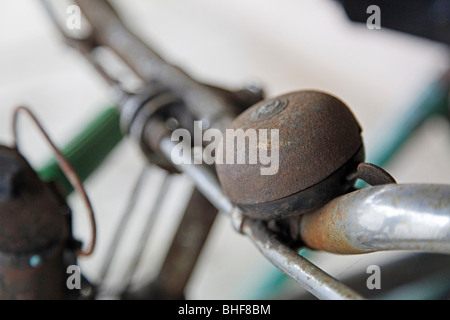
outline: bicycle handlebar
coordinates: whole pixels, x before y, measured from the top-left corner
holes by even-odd
[[[182,99],[188,109],[193,114],[200,120],[206,120],[215,127],[221,129],[225,128],[234,117],[231,110],[229,103],[209,87],[196,81],[179,68],[167,62],[158,54],[125,26],[116,12],[107,1],[76,0],[90,24],[93,29],[96,45],[110,48],[146,83],[156,81]]]
[[[316,212],[303,216],[300,223],[301,237],[309,247],[334,253],[347,254],[355,254],[366,253],[383,250],[411,250],[450,254],[450,185],[397,185],[393,184],[367,188],[353,192],[335,199]]]
[[[358,190],[335,199],[317,211],[304,215],[300,221],[301,239],[311,248],[339,254],[358,254],[389,250],[416,250],[450,254],[450,185],[405,185],[391,184]],[[364,299],[363,297],[327,274],[319,268],[299,255],[295,250],[282,243],[261,221],[243,218],[240,209],[232,204],[223,194],[218,181],[199,165],[185,165],[177,167],[192,179],[197,187],[216,208],[229,216],[235,229],[247,235],[269,261],[311,293],[320,299]],[[169,158],[174,143],[167,138],[161,141],[163,151]]]
[[[315,296],[320,299],[333,300],[365,300],[363,297],[325,272],[309,261],[298,254],[298,252],[287,246],[282,242],[264,226],[261,221],[252,220],[248,220],[243,223],[243,231],[248,236],[261,252],[271,263],[297,282],[304,288]]]

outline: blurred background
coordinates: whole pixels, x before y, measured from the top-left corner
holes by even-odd
[[[236,90],[249,83],[260,83],[270,97],[296,90],[311,89],[326,91],[342,99],[352,110],[362,126],[368,156],[381,142],[377,140],[389,120],[410,107],[422,94],[449,66],[448,48],[439,43],[386,29],[370,30],[364,25],[350,22],[338,2],[327,0],[249,0],[245,1],[169,0],[115,0],[115,4],[128,26],[146,41],[168,61],[179,66],[197,80]],[[78,53],[66,47],[38,1],[32,0],[3,1],[0,13],[0,144],[12,143],[11,123],[12,109],[18,105],[26,105],[33,109],[54,141],[62,147],[95,115],[114,102],[107,86]],[[234,232],[227,218],[218,217],[189,287],[187,297],[193,299],[237,299],[254,297],[259,284],[275,272],[248,240]],[[97,216],[98,246],[93,257],[80,260],[82,271],[94,282],[98,277],[100,265],[136,180],[145,162],[138,147],[131,141],[123,140],[99,171],[85,183]],[[450,123],[440,118],[431,118],[412,137],[397,156],[386,168],[400,183],[450,183]],[[179,177],[171,198],[164,206],[146,250],[145,258],[133,280],[137,285],[152,276],[166,249],[187,195],[184,191],[190,184],[185,178]],[[161,171],[153,170],[145,182],[143,196],[139,200],[134,219],[110,274],[111,287],[120,284],[122,272],[133,253],[133,244],[151,205],[162,177]],[[389,253],[343,257],[320,253],[314,256],[313,261],[339,279],[365,271],[368,266],[386,258],[394,259],[403,253]],[[31,124],[25,120],[21,122],[20,143],[26,156],[35,167],[42,166],[52,154]],[[87,218],[80,200],[74,195],[70,200],[74,213],[75,235],[90,242]]]

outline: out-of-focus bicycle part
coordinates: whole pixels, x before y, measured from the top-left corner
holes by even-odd
[[[133,291],[125,292],[123,296],[126,299],[159,299],[157,300],[185,299],[185,290],[187,285],[196,265],[197,260],[205,243],[216,217],[217,209],[196,189],[194,189],[184,215],[176,232],[170,247],[155,279],[148,285]]]
[[[0,299],[32,299],[70,299],[79,298],[79,291],[70,291],[66,285],[67,276],[66,271],[68,266],[76,264],[76,252],[79,248],[79,243],[73,239],[71,231],[71,213],[70,209],[54,187],[43,182],[20,153],[16,149],[0,146]]]
[[[77,0],[76,2],[89,22],[93,30],[92,36],[94,40],[94,45],[108,47],[114,52],[146,83],[156,82],[172,92],[186,104],[187,110],[198,120],[205,121],[209,126],[224,129],[231,121],[235,117],[236,107],[221,90],[216,90],[212,87],[197,82],[180,69],[166,62],[153,50],[129,30],[124,25],[117,14],[107,1],[93,1]]]
[[[146,156],[150,162],[157,165],[163,169],[172,172],[176,172],[170,162],[166,160],[146,144],[144,137],[145,133],[145,129],[150,119],[155,116],[167,119],[171,118],[176,122],[176,126],[187,128],[192,132],[194,120],[190,114],[185,111],[183,102],[171,92],[162,88],[158,83],[151,83],[141,92],[134,95],[130,95],[121,106],[121,111],[120,124],[123,133],[130,136],[139,144],[142,151]]]
[[[76,1],[90,25],[89,34],[83,38],[74,38],[58,23],[60,22],[50,0],[42,0],[47,12],[66,42],[84,56],[104,80],[109,84],[116,94],[118,101],[118,107],[121,114],[121,128],[124,134],[131,134],[141,145],[145,154],[149,157],[151,162],[159,165],[164,169],[171,169],[170,164],[166,163],[147,147],[141,143],[143,130],[148,118],[159,112],[167,114],[171,113],[182,128],[192,129],[194,120],[202,121],[204,129],[211,128],[225,129],[235,116],[255,103],[264,98],[264,93],[262,89],[256,86],[248,86],[236,91],[232,91],[196,81],[177,67],[168,63],[158,54],[133,33],[123,24],[118,15],[107,1]],[[122,62],[130,68],[130,72],[142,80],[142,87],[131,93],[126,90],[119,79],[115,78],[109,70],[99,60],[96,54],[97,50],[103,48],[112,51]],[[183,106],[179,107],[181,101]]]
[[[73,187],[81,197],[88,211],[91,225],[91,242],[89,247],[87,250],[77,249],[77,255],[82,256],[91,256],[95,248],[97,231],[96,233],[96,224],[94,212],[92,205],[81,180],[68,161],[65,156],[56,146],[31,110],[23,106],[20,106],[15,109],[13,116],[13,131],[15,147],[18,150],[18,117],[21,112],[26,113],[33,121],[53,151],[60,167]]]
[[[1,193],[0,212],[0,299],[62,299],[65,295],[64,265],[63,252],[64,248],[67,244],[70,230],[63,209],[66,208],[50,190],[50,188],[42,183],[26,161],[16,150],[1,146],[0,151]]]
[[[131,191],[129,198],[128,198],[125,210],[121,217],[116,229],[114,233],[114,236],[103,259],[102,265],[100,269],[99,278],[98,282],[100,283],[100,290],[108,294],[108,289],[106,283],[108,274],[113,263],[114,258],[126,232],[128,224],[134,212],[135,207],[138,199],[141,194],[142,190],[142,186],[144,181],[147,177],[148,170],[148,166],[146,163],[145,166],[141,171],[135,184]]]
[[[149,161],[170,172],[174,172],[171,161],[160,156],[158,142],[162,134],[166,135],[169,131],[165,129],[152,136],[154,131],[149,129],[154,121],[171,121],[173,129],[179,127],[192,130],[195,119],[202,121],[205,129],[215,127],[222,129],[226,127],[236,115],[263,98],[263,91],[255,87],[249,87],[235,91],[231,91],[197,82],[176,67],[169,64],[125,27],[112,7],[105,1],[77,1],[90,25],[91,33],[87,38],[71,38],[61,26],[57,27],[66,41],[73,47],[78,50],[115,91],[118,98],[118,108],[121,114],[121,128],[124,134],[128,134],[138,142]],[[173,296],[181,296],[214,220],[208,218],[199,223],[203,226],[191,242],[190,253],[184,264],[185,268],[173,268],[162,271],[159,278],[167,278],[174,270],[179,280],[168,292]],[[95,51],[99,48],[107,48],[116,54],[143,82],[143,86],[134,93],[126,92],[119,79],[114,78],[96,58]],[[190,207],[196,207],[191,203],[186,210],[185,215],[175,237],[171,250],[177,252],[180,245],[177,235],[184,235],[192,229],[193,221]],[[56,15],[48,1],[43,1],[53,21],[58,24]],[[165,266],[173,262],[169,251]],[[213,166],[205,169],[213,176],[215,175]],[[204,202],[198,196],[193,198],[200,204]]]
[[[150,236],[154,226],[156,220],[158,216],[161,212],[161,209],[164,203],[168,198],[170,194],[170,188],[174,181],[174,177],[168,174],[164,178],[164,180],[161,187],[158,191],[158,195],[152,207],[150,212],[148,213],[147,220],[144,222],[145,228],[139,238],[135,249],[135,253],[129,264],[127,270],[125,271],[123,284],[124,286],[121,292],[125,292],[129,291],[132,285],[133,277],[143,257],[143,254],[148,243],[148,239]]]
[[[61,149],[61,151],[77,173],[81,180],[85,181],[99,166],[115,147],[122,141],[123,135],[119,126],[119,113],[116,108],[110,107],[102,111],[83,128],[83,130]],[[55,183],[62,194],[66,197],[73,192],[74,188],[59,166],[57,161],[52,159],[37,171],[42,180]]]
[[[93,210],[81,181],[65,157],[54,144],[34,114],[26,107],[20,106],[15,109],[13,117],[14,148],[0,147],[1,175],[0,226],[1,230],[0,249],[0,299],[67,299],[90,298],[94,295],[95,289],[80,273],[79,278],[80,290],[70,290],[67,284],[68,278],[67,272],[68,266],[75,265],[78,257],[91,255],[94,251],[96,239],[96,228]],[[83,251],[81,242],[74,239],[72,232],[72,213],[64,198],[64,194],[56,184],[44,182],[21,154],[18,147],[18,117],[21,111],[30,116],[53,150],[61,170],[71,184],[80,194],[87,206],[92,226],[92,239],[89,248]]]

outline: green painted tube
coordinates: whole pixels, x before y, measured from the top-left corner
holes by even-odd
[[[116,108],[108,108],[102,112],[97,116],[77,135],[61,150],[83,182],[97,169],[109,154],[118,144],[123,138],[119,123],[120,116]],[[45,166],[38,171],[39,176],[45,181],[52,181],[56,183],[63,193],[66,196],[73,192],[73,187],[55,160],[51,158]]]

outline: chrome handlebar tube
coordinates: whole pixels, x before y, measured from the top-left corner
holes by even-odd
[[[311,248],[339,254],[357,254],[388,250],[401,250],[420,251],[450,254],[450,185],[434,185],[420,184],[402,185],[390,184],[362,189],[337,198],[315,212],[302,217],[300,222],[301,238]]]

